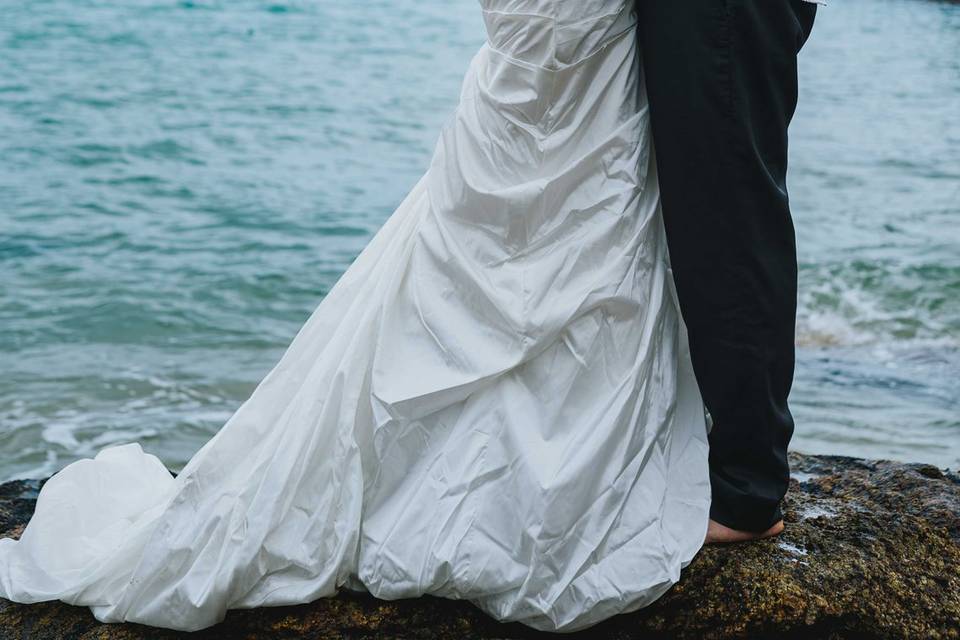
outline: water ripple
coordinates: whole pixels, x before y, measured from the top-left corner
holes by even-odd
[[[0,310],[0,478],[45,474],[106,444],[139,439],[175,469],[209,438],[273,365],[302,323],[426,168],[441,125],[454,105],[466,66],[483,37],[477,4],[428,0],[355,3],[334,2],[50,0],[6,5],[0,27]],[[800,259],[799,357],[793,404],[798,421],[793,444],[802,450],[922,460],[955,467],[960,461],[958,406],[960,371],[960,145],[960,5],[898,0],[844,0],[822,8],[801,60],[801,101],[791,131],[790,193],[795,213]]]

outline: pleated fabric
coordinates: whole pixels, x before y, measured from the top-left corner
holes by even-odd
[[[385,599],[432,595],[469,600],[496,618],[544,630],[573,631],[651,603],[670,587],[703,544],[710,505],[707,428],[670,276],[631,0],[481,0],[488,39],[469,64],[457,109],[442,130],[430,167],[303,325],[277,364],[218,432],[198,451],[176,478],[137,443],[114,446],[65,467],[43,486],[34,515],[18,541],[0,539],[0,596],[22,603],[56,599],[90,607],[97,619],[193,631],[221,621],[227,609],[296,604],[355,588]]]

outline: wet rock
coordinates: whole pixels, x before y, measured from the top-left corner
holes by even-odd
[[[564,634],[568,638],[656,638],[898,639],[905,638],[960,639],[960,476],[928,465],[791,453],[793,476],[785,503],[786,532],[774,539],[704,548],[684,571],[680,582],[649,608],[618,616],[579,634]],[[559,637],[536,633],[521,625],[496,623],[467,603],[433,598],[386,602],[346,591],[338,596],[299,606],[230,611],[224,623],[188,637],[201,639],[226,638],[516,638]],[[186,637],[178,633],[135,625],[102,625],[86,609],[55,602],[24,606],[0,600],[0,640],[116,638],[159,639]],[[39,483],[18,481],[0,485],[0,536],[17,537],[32,510]]]

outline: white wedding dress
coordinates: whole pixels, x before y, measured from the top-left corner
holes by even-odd
[[[22,603],[56,599],[90,607],[97,618],[194,631],[222,620],[227,609],[303,603],[346,589],[367,590],[383,600],[433,595],[469,600],[494,617],[546,630],[572,631],[651,603],[668,589],[704,543],[710,503],[706,423],[672,286],[632,8],[634,0],[481,0],[488,38],[468,67],[456,113],[444,127],[429,169],[315,310],[276,365],[223,427],[198,451],[176,478],[136,443],[114,446],[65,467],[45,484],[21,540],[0,539],[0,596]]]

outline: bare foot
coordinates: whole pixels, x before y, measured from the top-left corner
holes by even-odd
[[[781,533],[786,528],[782,519],[777,522],[764,532],[754,532],[738,530],[730,528],[715,521],[710,519],[708,525],[708,530],[703,544],[728,543],[758,539],[775,536]]]

